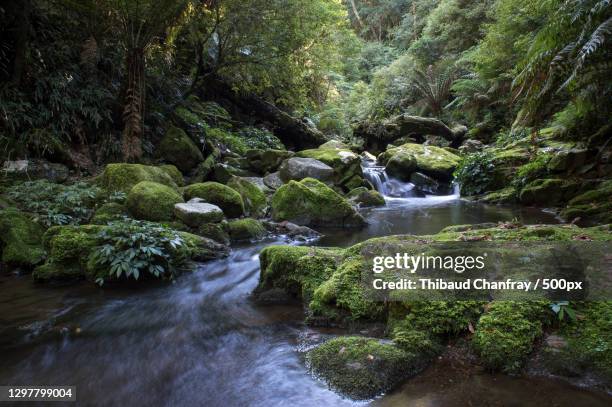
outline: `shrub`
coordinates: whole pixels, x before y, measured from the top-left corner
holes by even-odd
[[[244,127],[237,132],[244,139],[244,143],[250,148],[255,149],[268,149],[283,150],[286,148],[281,141],[271,132],[266,129],[262,129],[254,127]]]
[[[37,220],[46,227],[56,225],[79,224],[88,221],[92,215],[94,206],[101,194],[101,190],[97,187],[81,182],[70,185],[63,185],[51,183],[45,180],[39,180],[20,184],[10,187],[7,192],[8,197],[16,203],[19,208],[37,215]]]
[[[469,195],[477,195],[486,192],[494,177],[494,170],[495,166],[493,162],[493,155],[487,151],[483,151],[463,157],[454,173],[455,178],[460,185],[462,193]]]

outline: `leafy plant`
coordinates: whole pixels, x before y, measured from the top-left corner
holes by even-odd
[[[102,286],[107,279],[132,278],[136,280],[147,275],[157,278],[174,278],[178,267],[183,266],[188,261],[191,248],[188,242],[176,231],[158,224],[148,222],[127,219],[120,221],[112,222],[100,232],[97,238],[101,243],[92,253],[90,260],[95,266],[104,272],[99,273],[96,282]]]
[[[461,186],[462,193],[469,195],[477,195],[486,192],[493,179],[493,174],[495,167],[493,160],[493,156],[490,152],[484,151],[468,155],[464,157],[459,164],[454,174],[456,180]]]
[[[40,223],[47,227],[55,225],[80,224],[89,220],[93,213],[93,209],[101,191],[98,187],[82,182],[69,185],[54,184],[44,180],[26,182],[10,187],[7,191],[8,197],[24,210],[36,214]]]
[[[551,309],[558,317],[559,321],[569,320],[574,322],[576,319],[576,313],[570,305],[568,301],[561,301],[550,304]]]
[[[244,127],[237,132],[243,138],[246,145],[251,148],[268,149],[285,149],[283,143],[271,132],[266,129],[262,129],[254,127]]]

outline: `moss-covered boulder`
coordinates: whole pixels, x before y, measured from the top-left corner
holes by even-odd
[[[249,167],[256,172],[263,175],[277,170],[284,160],[291,158],[294,154],[293,152],[284,150],[266,149],[251,149],[246,152],[246,157],[249,162]]]
[[[267,199],[262,189],[255,184],[244,178],[238,177],[233,177],[228,181],[227,185],[238,192],[241,196],[244,203],[246,215],[254,217],[261,217],[265,215],[267,204]]]
[[[238,241],[255,240],[263,238],[267,232],[262,223],[254,219],[248,218],[243,219],[238,219],[230,221],[227,226],[230,238],[234,241]]]
[[[389,176],[406,182],[410,180],[411,176],[417,169],[417,162],[415,156],[409,152],[405,151],[400,151],[391,156],[386,165],[385,170]]]
[[[199,226],[195,233],[200,236],[206,237],[211,239],[222,244],[227,245],[230,243],[230,239],[226,220],[218,223],[207,223]]]
[[[374,190],[370,190],[364,187],[359,187],[350,191],[347,196],[351,201],[365,207],[372,207],[383,206],[386,204],[385,200],[381,194]]]
[[[15,209],[8,209],[0,210],[0,230],[1,256],[2,262],[10,267],[22,267],[29,269],[35,266],[43,261],[45,257],[45,252],[43,248],[41,238],[44,232],[43,228],[35,222],[26,214]]]
[[[118,203],[107,203],[96,209],[96,210],[90,222],[90,223],[95,224],[102,225],[112,221],[120,219],[127,215],[127,211],[126,206]]]
[[[352,207],[348,201],[328,186],[317,180],[311,178],[307,178],[299,182],[292,181],[282,186],[276,191],[271,200],[272,218],[276,221],[288,221],[302,225],[337,227],[362,227],[366,223],[363,217]]]
[[[371,338],[357,337],[339,337],[328,341],[309,351],[306,357],[308,363],[315,374],[325,380],[331,388],[353,399],[360,400],[371,399],[395,387],[403,381],[421,371],[426,364],[426,360],[421,355],[403,350],[389,342]]]
[[[166,165],[162,165],[159,167],[169,175],[177,186],[181,187],[184,186],[184,179],[183,175],[175,165],[167,164]]]
[[[345,185],[350,182],[354,183],[353,178],[363,178],[363,174],[361,166],[361,157],[348,149],[348,147],[342,143],[337,141],[331,141],[322,145],[316,149],[304,150],[297,153],[297,157],[308,158],[315,159],[333,168],[334,174],[334,183],[346,190],[350,190],[350,188]]]
[[[194,168],[205,159],[204,158],[201,151],[183,130],[174,126],[172,126],[167,129],[165,134],[157,148],[157,155],[164,160],[173,164],[184,173],[188,172]]]
[[[601,183],[596,189],[589,191],[575,197],[569,201],[566,208],[561,211],[561,216],[568,221],[578,218],[587,223],[600,223],[607,224],[612,223],[612,179]]]
[[[515,203],[518,201],[517,192],[514,187],[507,187],[497,191],[491,192],[483,196],[480,200],[485,203],[494,204],[506,204]]]
[[[416,162],[415,170],[421,172],[438,180],[447,181],[451,180],[454,172],[460,161],[460,157],[448,151],[438,147],[412,143],[408,143],[397,147],[392,147],[378,157],[379,162],[387,167],[393,158],[392,167],[397,166],[401,173],[405,175],[405,169],[411,167],[412,160],[407,157],[412,156]]]
[[[128,193],[132,187],[140,182],[147,181],[159,183],[175,189],[178,187],[175,181],[166,168],[136,164],[108,164],[105,168],[104,172],[97,179],[97,183],[103,188],[110,192],[121,192]]]
[[[175,204],[184,202],[182,196],[175,190],[165,185],[154,182],[144,181],[135,185],[130,191],[128,195],[126,206],[130,214],[137,219],[153,221],[171,221],[174,217],[174,208]]]
[[[210,203],[220,207],[228,218],[236,218],[242,216],[245,212],[245,207],[244,202],[239,192],[225,185],[215,182],[207,182],[203,183],[198,183],[187,186],[184,190],[185,199],[189,200],[195,198],[199,198],[208,203]]]
[[[548,205],[555,206],[559,205],[567,194],[566,189],[566,182],[561,179],[538,179],[526,185],[521,191],[520,198],[521,203],[528,205]]]

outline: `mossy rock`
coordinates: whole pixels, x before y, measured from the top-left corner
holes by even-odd
[[[108,164],[101,176],[97,178],[98,184],[109,192],[122,192],[127,193],[131,190],[133,186],[143,181],[147,181],[159,183],[175,189],[179,188],[178,187],[172,176],[168,172],[167,168],[158,167],[139,164]]]
[[[181,187],[184,186],[184,179],[183,175],[180,171],[175,165],[167,164],[166,165],[162,165],[159,167],[169,175],[177,186]]]
[[[384,198],[381,194],[374,190],[370,190],[364,187],[360,187],[352,190],[346,196],[352,201],[361,205],[365,207],[373,207],[384,206],[386,203]]]
[[[237,218],[241,216],[245,213],[245,205],[240,193],[228,186],[215,182],[206,182],[204,183],[198,183],[187,186],[184,190],[184,193],[187,200],[198,198],[202,199],[206,202],[216,205],[221,208],[228,218]]]
[[[236,191],[240,194],[244,203],[246,216],[261,217],[265,215],[267,204],[267,199],[265,194],[258,186],[244,178],[238,177],[232,177],[229,181],[227,185]]]
[[[587,223],[598,223],[607,224],[612,223],[612,181],[609,180],[602,183],[595,189],[584,193],[575,197],[569,201],[566,208],[561,212],[561,216],[568,221],[578,218]]]
[[[171,221],[174,217],[174,208],[175,204],[184,202],[182,196],[175,190],[165,185],[153,182],[144,181],[135,185],[129,192],[126,206],[131,215],[137,219],[153,221]]]
[[[205,161],[201,151],[183,130],[174,126],[168,128],[157,149],[157,155],[164,160],[173,164],[185,174],[197,166],[200,162]]]
[[[296,157],[315,159],[333,168],[334,172],[334,176],[333,180],[336,185],[343,187],[345,191],[351,190],[355,183],[354,178],[358,178],[363,179],[363,172],[361,166],[361,159],[358,155],[351,151],[342,143],[335,141],[331,141],[322,145],[316,149],[304,150],[297,153]],[[352,184],[347,186],[348,182]]]
[[[43,228],[35,222],[26,214],[15,209],[8,209],[0,210],[0,222],[2,262],[11,267],[22,267],[30,269],[43,261],[45,257],[45,252],[42,246],[42,242],[41,238],[44,232]]]
[[[97,208],[91,222],[93,224],[103,225],[111,221],[120,219],[127,215],[127,211],[126,206],[118,203],[107,203]]]
[[[407,182],[410,180],[411,176],[417,169],[417,161],[414,155],[406,151],[399,151],[390,158],[386,165],[385,170],[389,176]]]
[[[560,179],[538,179],[528,184],[521,190],[520,197],[521,203],[528,205],[537,205],[541,206],[546,205],[556,206],[560,205],[564,197],[564,191],[565,181]]]
[[[491,192],[483,196],[480,200],[481,202],[493,204],[505,204],[516,203],[518,199],[516,189],[513,187],[508,187],[501,190]]]
[[[325,380],[331,388],[352,399],[361,400],[371,399],[395,387],[403,381],[419,373],[427,363],[420,354],[405,351],[391,343],[377,339],[360,337],[339,337],[328,341],[308,352],[305,358],[314,373]]]
[[[248,218],[240,219],[233,220],[228,223],[228,229],[231,240],[236,241],[257,240],[262,238],[268,233],[262,223],[254,219]]]
[[[222,244],[226,245],[230,243],[230,238],[229,234],[227,230],[227,223],[228,222],[224,221],[219,223],[207,223],[199,226],[195,234],[205,237],[209,238]]]
[[[438,180],[447,181],[451,180],[454,172],[460,162],[460,157],[447,151],[442,148],[411,143],[407,143],[397,147],[390,148],[378,157],[379,162],[386,166],[396,155],[401,154],[399,162],[404,162],[407,160],[402,157],[412,156],[416,161],[416,170],[434,178]]]
[[[317,180],[311,178],[307,178],[299,182],[292,181],[280,187],[272,197],[271,203],[272,211],[272,218],[276,221],[288,221],[302,225],[338,227],[362,227],[366,224],[362,216],[352,207],[348,201],[328,186]]]
[[[266,149],[251,149],[246,152],[246,157],[249,161],[249,165],[251,169],[263,175],[277,170],[284,160],[291,158],[294,154],[293,152],[284,150]]]

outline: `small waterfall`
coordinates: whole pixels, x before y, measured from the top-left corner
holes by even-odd
[[[377,165],[376,161],[364,159],[362,162],[362,168],[364,176],[382,196],[393,198],[424,198],[431,195],[425,188],[425,191],[414,184],[410,182],[405,182],[389,177],[385,170],[384,166]],[[460,186],[455,183],[452,186],[452,192],[449,196],[442,193],[442,196],[456,198],[460,197]],[[450,193],[450,188],[445,189]],[[434,192],[433,195],[440,196]]]

